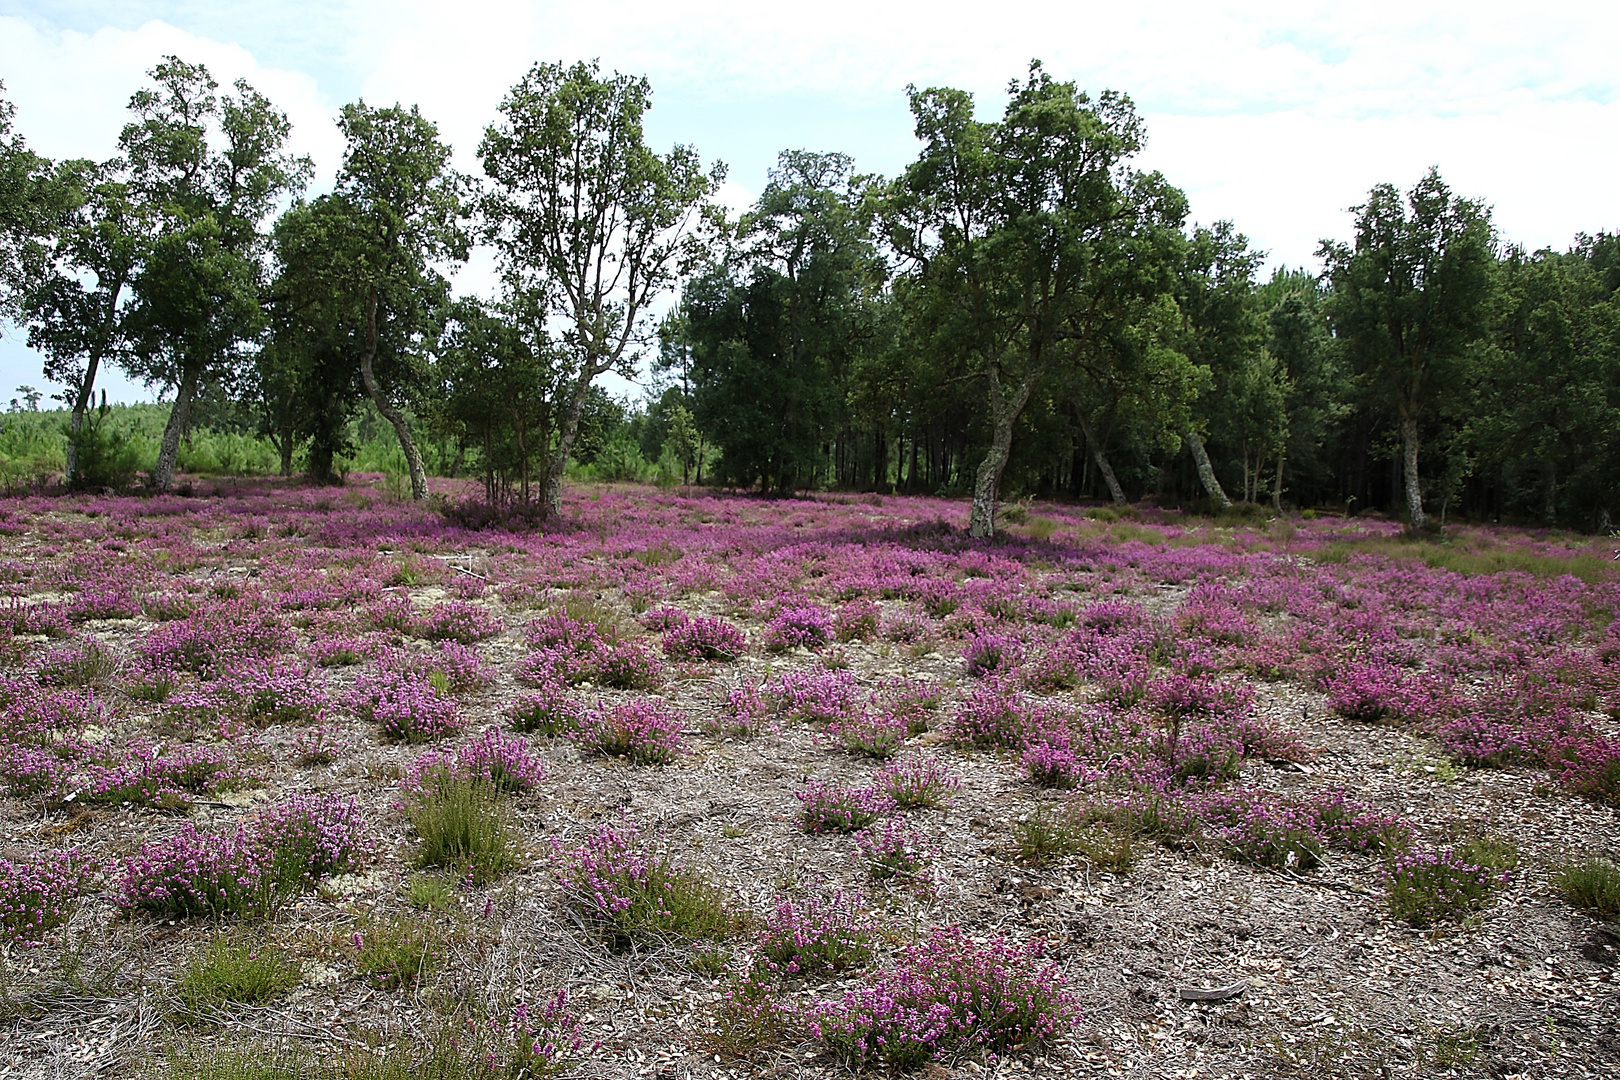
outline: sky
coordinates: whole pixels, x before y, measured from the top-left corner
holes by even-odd
[[[1149,142],[1136,164],[1161,171],[1188,194],[1195,221],[1232,220],[1273,265],[1320,267],[1314,254],[1322,238],[1349,238],[1351,208],[1378,182],[1408,187],[1435,165],[1457,193],[1488,201],[1501,239],[1531,248],[1567,247],[1578,232],[1620,231],[1620,4],[1546,1],[1538,5],[1414,0],[1098,3],[1087,0],[1009,5],[831,0],[805,5],[675,0],[601,0],[590,4],[511,0],[256,0],[0,0],[0,78],[30,148],[51,157],[111,157],[129,97],[165,53],[205,63],[223,86],[243,76],[290,116],[294,149],[316,160],[315,191],[329,185],[343,149],[333,119],[346,101],[417,104],[456,149],[458,168],[477,174],[476,145],[506,90],[535,62],[598,59],[604,69],[648,75],[655,93],[646,131],[655,149],[682,142],[729,167],[723,199],[738,209],[753,200],[782,149],[838,150],[853,155],[858,169],[892,176],[916,155],[905,87],[952,86],[971,91],[985,119],[998,115],[1009,83],[1039,57],[1053,76],[1129,94],[1146,120]],[[0,401],[24,383],[53,392],[15,328],[0,327]],[[460,292],[488,292],[492,281],[488,257],[475,259],[456,279]],[[156,391],[114,377],[103,382],[114,400],[150,399]]]

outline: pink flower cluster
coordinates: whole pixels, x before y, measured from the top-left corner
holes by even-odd
[[[94,866],[81,857],[77,851],[61,851],[15,862],[0,858],[0,944],[29,946],[42,944],[49,930],[66,922],[73,903],[86,889],[94,872]]]
[[[685,724],[685,718],[660,698],[644,698],[596,710],[584,717],[573,737],[584,748],[610,756],[622,756],[637,764],[668,764],[681,753],[683,745],[681,734]]]

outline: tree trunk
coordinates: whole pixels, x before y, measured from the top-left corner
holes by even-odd
[[[1401,430],[1403,442],[1404,485],[1409,518],[1409,529],[1414,532],[1423,529],[1426,520],[1423,509],[1418,468],[1419,452],[1419,433],[1416,419],[1410,410],[1402,409]]]
[[[187,368],[183,374],[170,415],[164,431],[157,460],[149,477],[149,487],[156,492],[166,492],[171,486],[176,465],[180,440],[184,437],[189,424],[189,412],[196,392],[198,377],[193,369]]]
[[[1222,512],[1232,509],[1232,504],[1215,474],[1203,442],[1197,433],[1188,430],[1184,436],[1192,453],[1200,481],[1208,496]]]
[[[1004,398],[997,373],[993,367],[990,373],[990,391],[993,431],[992,443],[976,473],[968,534],[975,538],[993,537],[997,495],[1000,480],[1009,458],[1013,427],[1032,390],[1037,376],[1027,376],[1009,398]]]
[[[562,490],[564,473],[577,432],[589,388],[596,374],[596,368],[588,363],[582,370],[573,388],[573,392],[559,430],[559,441],[549,464],[542,493],[542,511],[544,516],[560,516],[562,507]]]
[[[1272,494],[1272,502],[1274,511],[1280,514],[1282,510],[1281,503],[1281,498],[1283,487],[1284,468],[1286,459],[1286,450],[1279,450],[1279,456],[1277,464]]]
[[[373,372],[373,363],[378,341],[377,316],[377,296],[374,290],[367,301],[367,322],[368,332],[367,345],[360,358],[360,367],[364,388],[381,415],[388,420],[395,430],[410,471],[413,501],[425,499],[427,495],[427,482],[422,458],[411,434],[407,420],[379,391]]]
[[[1097,437],[1089,418],[1083,410],[1076,409],[1076,415],[1079,425],[1091,451],[1093,460],[1108,487],[1114,505],[1125,505],[1128,501],[1118,480],[1105,455],[1101,441]]]

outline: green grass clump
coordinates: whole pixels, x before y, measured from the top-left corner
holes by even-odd
[[[439,952],[438,939],[428,926],[415,919],[376,919],[367,921],[351,938],[355,953],[355,965],[381,988],[391,989],[415,985],[436,965]]]
[[[289,959],[274,944],[221,934],[184,967],[177,982],[176,994],[182,1013],[194,1017],[232,1003],[261,1004],[272,1000],[299,983],[302,974],[300,965]]]
[[[405,810],[422,843],[417,862],[423,867],[440,867],[452,870],[481,885],[522,864],[507,805],[492,784],[439,774],[411,798]]]
[[[1554,883],[1566,900],[1574,906],[1588,910],[1604,918],[1610,918],[1620,915],[1620,866],[1605,858],[1591,857],[1564,866],[1555,874]]]
[[[454,906],[455,900],[454,892],[451,886],[441,878],[432,875],[419,873],[412,876],[407,882],[405,887],[406,901],[410,906],[419,910],[448,910]]]

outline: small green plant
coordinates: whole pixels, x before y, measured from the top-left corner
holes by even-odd
[[[431,970],[438,960],[439,943],[429,927],[415,919],[370,919],[349,938],[355,953],[355,965],[378,986],[388,989],[414,985]]]
[[[1018,823],[1014,831],[1012,854],[1018,861],[1031,865],[1040,865],[1060,857],[1082,852],[1081,840],[1076,830],[1067,822],[1050,818],[1042,812],[1036,812]]]
[[[216,937],[184,967],[176,984],[176,996],[182,1013],[191,1018],[200,1018],[209,1010],[230,1003],[264,1004],[299,983],[301,967],[285,957],[277,946],[262,940],[257,941],[231,934],[223,934]]]
[[[418,865],[451,869],[480,885],[521,864],[506,804],[492,784],[442,773],[426,779],[421,789],[411,796],[405,810],[422,843]]]
[[[705,1048],[716,1055],[728,1059],[753,1059],[802,1037],[797,1012],[780,998],[777,983],[756,973],[733,979],[714,1014],[714,1028],[707,1038]]]
[[[1128,873],[1134,865],[1135,851],[1130,834],[1122,831],[1090,829],[1076,832],[1073,841],[1074,850],[1085,858],[1099,871],[1121,874]]]
[[[422,873],[412,875],[407,881],[405,888],[406,901],[412,907],[419,910],[432,910],[443,911],[451,909],[455,904],[455,896],[452,887],[440,877]]]
[[[1620,914],[1620,865],[1602,857],[1591,857],[1565,865],[1554,874],[1554,884],[1566,900],[1574,906],[1588,910],[1604,918],[1612,918]]]
[[[1511,842],[1489,837],[1476,837],[1463,840],[1456,847],[1457,855],[1466,862],[1500,873],[1509,873],[1518,868],[1520,856],[1517,845]]]
[[[1385,865],[1384,878],[1387,900],[1392,917],[1418,927],[1425,927],[1442,920],[1459,918],[1484,906],[1494,891],[1509,878],[1510,873],[1470,862],[1457,851],[1447,850],[1438,852],[1412,851],[1396,855]]]
[[[1441,1069],[1449,1070],[1470,1065],[1478,1061],[1483,1049],[1479,1030],[1460,1027],[1442,1027],[1425,1032],[1418,1038],[1415,1055],[1420,1068]]]

